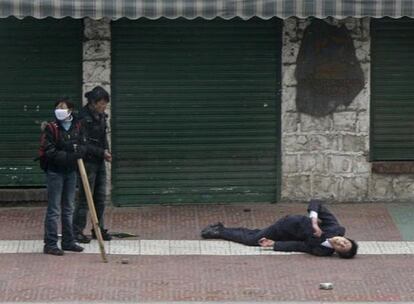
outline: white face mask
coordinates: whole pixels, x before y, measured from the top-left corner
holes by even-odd
[[[56,109],[55,111],[55,115],[57,119],[62,121],[65,120],[71,116],[71,112],[67,109]]]

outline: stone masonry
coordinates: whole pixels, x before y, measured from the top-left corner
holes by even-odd
[[[414,175],[391,175],[371,173],[371,164],[369,160],[370,102],[370,18],[336,20],[331,18],[324,20],[334,25],[345,25],[351,33],[356,51],[356,55],[364,72],[365,82],[364,88],[348,107],[339,106],[333,114],[319,118],[297,112],[295,103],[296,87],[297,83],[294,74],[296,66],[296,60],[304,30],[309,24],[309,20],[293,18],[285,19],[283,36],[282,65],[283,79],[282,88],[282,201],[298,201],[307,200],[314,197],[325,199],[332,202],[391,201],[407,201],[413,198],[414,184]]]
[[[96,86],[101,86],[111,94],[111,37],[110,20],[108,19],[94,20],[87,17],[84,21],[83,63],[83,95],[92,89]],[[111,184],[111,164],[106,161],[107,171],[107,194],[110,194]],[[109,144],[111,147],[110,125],[111,127],[111,104],[110,102],[107,109],[108,119],[108,138]],[[83,96],[83,104],[87,104],[87,101]]]

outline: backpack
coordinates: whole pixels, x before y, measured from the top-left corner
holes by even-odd
[[[57,142],[59,138],[59,127],[57,123],[55,122],[51,122],[47,123],[42,133],[40,140],[40,146],[38,152],[38,157],[34,161],[39,160],[39,164],[41,169],[45,172],[47,171],[48,167],[48,159],[46,156],[46,134],[45,130],[49,127],[51,129],[55,142]],[[80,127],[80,123],[79,121],[75,123],[75,128],[79,131]]]

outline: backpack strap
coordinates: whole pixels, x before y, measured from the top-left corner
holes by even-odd
[[[51,122],[48,124],[52,132],[53,136],[53,137],[56,141],[58,140],[59,132],[59,128],[56,122]]]

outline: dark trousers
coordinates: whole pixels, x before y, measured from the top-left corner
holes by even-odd
[[[236,242],[250,246],[259,246],[258,242],[262,237],[276,241],[303,241],[313,234],[313,230],[311,225],[311,221],[309,217],[300,215],[289,215],[283,217],[275,222],[275,223],[263,229],[232,228],[224,228],[220,234],[220,238],[227,240]]]
[[[259,246],[258,242],[262,237],[274,240],[278,239],[278,226],[276,222],[275,224],[263,229],[250,229],[241,227],[239,228],[225,228],[221,231],[220,236],[222,239],[239,243],[250,246]]]
[[[104,216],[106,193],[106,175],[105,162],[103,161],[99,163],[89,162],[85,162],[85,167],[88,177],[89,182],[100,227],[103,229],[104,225]],[[81,232],[85,229],[87,223],[88,207],[85,193],[80,177],[79,178],[79,198],[75,210],[73,220],[73,227],[75,235]]]
[[[48,205],[45,220],[44,244],[48,247],[57,247],[59,218],[61,215],[62,235],[62,246],[70,246],[74,244],[74,240],[72,224],[77,175],[75,171],[68,173],[60,173],[48,170],[46,175],[47,179]]]

